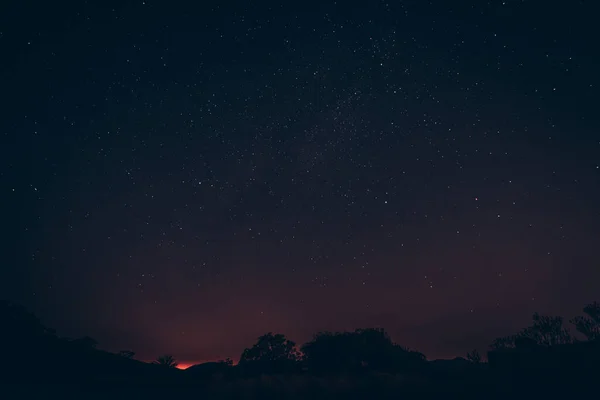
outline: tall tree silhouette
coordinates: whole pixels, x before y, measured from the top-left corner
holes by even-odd
[[[587,305],[583,308],[583,312],[587,315],[583,316],[578,316],[569,321],[574,324],[577,330],[582,334],[590,341],[596,340],[600,339],[600,303],[596,302]]]
[[[250,348],[246,348],[241,355],[239,363],[242,367],[250,368],[264,373],[268,373],[288,371],[294,368],[296,363],[300,360],[300,355],[296,348],[296,344],[292,341],[288,340],[283,334],[274,334],[271,332],[259,337],[256,343]]]
[[[175,359],[172,355],[164,355],[159,357],[152,363],[168,368],[175,368],[179,365],[178,364]]]

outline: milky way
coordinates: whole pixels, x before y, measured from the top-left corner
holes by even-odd
[[[587,303],[600,298],[597,246],[600,238],[600,140],[597,114],[598,60],[590,43],[594,22],[583,1],[560,8],[536,1],[443,2],[291,3],[240,7],[176,6],[150,0],[127,3],[66,2],[62,5],[15,1],[0,10],[0,83],[3,95],[1,184],[6,258],[0,273],[1,295],[26,305],[63,336],[92,336],[107,350],[133,349],[141,360],[169,352],[183,362],[235,358],[262,333],[275,330],[302,344],[316,331],[384,326],[396,342],[422,351],[430,358],[463,355],[474,347],[483,351],[494,338],[525,327],[533,311],[572,317]]]

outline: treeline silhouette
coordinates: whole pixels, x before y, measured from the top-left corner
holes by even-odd
[[[58,391],[66,395],[78,391],[93,394],[130,395],[150,397],[179,393],[203,395],[212,398],[351,398],[377,397],[382,398],[444,396],[500,398],[522,395],[530,397],[582,392],[599,395],[600,361],[600,303],[596,302],[584,306],[582,315],[570,320],[579,338],[572,335],[561,317],[534,314],[531,325],[513,335],[496,339],[491,344],[485,360],[476,349],[452,360],[427,360],[424,354],[394,343],[384,329],[373,328],[344,332],[319,332],[308,342],[299,347],[283,334],[270,332],[258,338],[255,344],[243,351],[236,365],[231,359],[195,365],[179,371],[176,357],[167,354],[150,363],[136,360],[134,351],[125,350],[115,353],[99,350],[97,342],[89,337],[70,339],[57,336],[55,331],[46,327],[31,313],[19,305],[3,300],[0,304],[0,347],[5,361],[0,376],[0,383],[16,390]]]

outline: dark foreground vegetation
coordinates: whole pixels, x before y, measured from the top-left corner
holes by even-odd
[[[428,361],[424,355],[393,343],[383,329],[361,329],[351,332],[319,333],[309,342],[299,347],[281,334],[266,333],[252,347],[244,350],[236,366],[229,360],[201,364],[179,371],[175,358],[169,355],[162,356],[152,363],[137,361],[132,350],[112,353],[96,349],[97,343],[88,337],[73,340],[59,337],[23,308],[10,302],[1,302],[0,307],[0,347],[4,361],[0,368],[1,398],[87,398],[91,399],[118,398],[172,398],[176,396],[210,399],[349,399],[474,398],[481,399],[526,398],[530,399],[579,398],[600,398],[600,304],[594,302],[583,309],[585,315],[571,319],[581,339],[574,338],[564,326],[562,318],[534,314],[532,325],[512,336],[496,339],[492,344],[485,362],[476,350],[462,358]]]

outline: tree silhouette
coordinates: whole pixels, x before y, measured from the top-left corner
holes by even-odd
[[[563,318],[558,316],[546,316],[534,313],[532,318],[533,324],[514,335],[498,338],[492,343],[491,348],[495,350],[518,347],[531,347],[532,345],[545,346],[552,346],[571,343],[572,339],[567,329],[563,327]]]
[[[570,343],[572,342],[571,336],[566,328],[563,328],[563,318],[558,316],[544,316],[534,312],[533,319],[533,324],[522,332],[520,336],[531,339],[538,345],[547,346],[551,346]]]
[[[402,353],[403,349],[399,346],[396,347],[385,330],[381,329],[374,328],[370,329],[357,329],[352,335],[354,349],[354,353],[357,358],[358,363],[364,368],[372,370],[391,370],[394,366],[394,356]]]
[[[343,332],[339,333],[323,332],[317,333],[311,341],[302,346],[302,350],[305,356],[305,361],[308,369],[318,373],[333,374],[347,372],[354,372],[367,370],[378,371],[385,371],[402,370],[421,364],[425,358],[421,353],[415,352],[393,343],[387,334],[383,329],[359,329],[352,332]]]
[[[596,340],[600,339],[600,303],[594,301],[593,303],[586,305],[583,310],[586,316],[578,316],[569,321],[574,324],[577,330],[581,333],[590,341]]]
[[[289,340],[282,334],[274,334],[271,332],[259,337],[256,343],[252,348],[246,348],[241,355],[239,363],[242,367],[250,368],[265,373],[281,372],[293,369],[295,364],[299,361],[300,355],[294,342]]]
[[[135,352],[134,352],[130,350],[122,350],[120,351],[119,351],[118,355],[125,358],[131,359],[135,356]]]
[[[178,364],[175,359],[172,355],[164,355],[159,357],[152,363],[168,368],[175,368],[179,365]]]
[[[347,332],[336,333],[328,332],[318,332],[314,336],[312,341],[306,343],[301,347],[305,358],[304,360],[309,370],[321,373],[332,373],[341,372],[345,370],[354,370],[360,367],[359,362],[354,352],[355,348],[354,343],[352,343],[353,338],[351,333]]]

